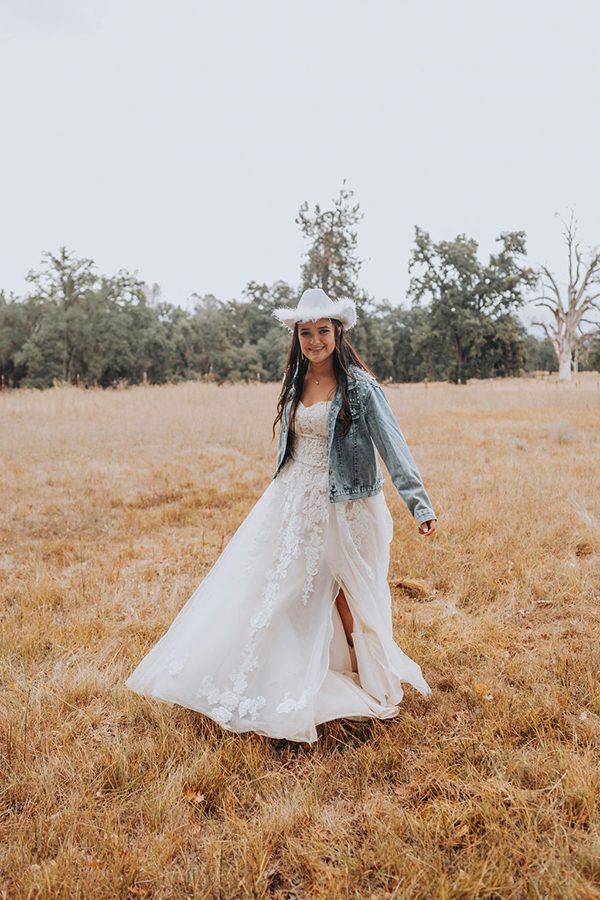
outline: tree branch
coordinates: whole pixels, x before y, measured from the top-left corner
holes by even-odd
[[[574,284],[577,285],[580,275],[580,267],[582,262],[582,258],[579,249],[579,243],[575,245],[576,265],[576,271]]]
[[[548,308],[555,316],[559,314],[556,305],[551,305],[551,303],[543,301],[539,301],[534,303],[536,304],[534,305]]]
[[[549,287],[555,294],[557,298],[558,304],[563,312],[564,310],[563,308],[561,294],[554,277],[550,271],[543,265],[540,270],[544,273],[551,283]]]
[[[596,331],[592,331],[584,333],[573,338],[572,343],[573,348],[577,348],[581,346],[590,340],[600,335],[600,328]]]
[[[590,281],[595,281],[594,276],[599,273],[597,271],[600,267],[600,252],[597,252],[592,258],[586,271],[581,285],[575,296],[575,305],[578,305],[585,292]]]
[[[582,304],[580,308],[582,312],[586,311],[591,308],[600,309],[600,305],[598,301],[600,300],[600,291],[596,294],[588,296]]]

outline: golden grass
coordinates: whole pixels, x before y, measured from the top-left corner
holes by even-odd
[[[408,687],[399,717],[388,722],[327,723],[313,746],[229,734],[197,713],[142,699],[122,686],[124,679],[172,619],[270,481],[276,452],[270,436],[276,385],[222,386],[198,383],[107,392],[61,388],[0,394],[3,457],[0,538],[2,681],[1,896],[5,897],[566,898],[600,897],[600,640],[600,389],[597,375],[567,386],[527,379],[467,385],[394,385],[386,389],[428,485],[441,521],[434,539],[421,538],[387,476],[385,491],[396,524],[390,572],[397,640],[420,663],[434,693],[428,701]]]

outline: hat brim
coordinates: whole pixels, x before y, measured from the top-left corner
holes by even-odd
[[[296,308],[278,308],[272,311],[274,316],[292,332],[297,322],[316,321],[322,318],[335,318],[340,320],[347,329],[352,328],[355,324],[357,319],[355,302],[350,299],[340,299],[309,310],[300,310]]]

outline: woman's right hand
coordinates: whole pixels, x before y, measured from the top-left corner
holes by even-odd
[[[428,536],[432,534],[436,529],[436,520],[432,519],[421,523],[418,529],[419,534],[422,534]]]

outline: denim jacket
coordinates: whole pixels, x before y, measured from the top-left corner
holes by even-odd
[[[397,489],[418,524],[436,517],[418,470],[391,408],[381,387],[373,377],[357,366],[350,365],[348,377],[348,396],[352,418],[352,425],[347,435],[343,436],[343,423],[337,418],[341,407],[341,395],[337,387],[330,406],[328,424],[329,474],[330,503],[372,496],[382,490],[384,480],[375,451],[376,447]],[[294,390],[293,384],[280,420],[275,478],[283,465],[287,446],[290,413]]]

